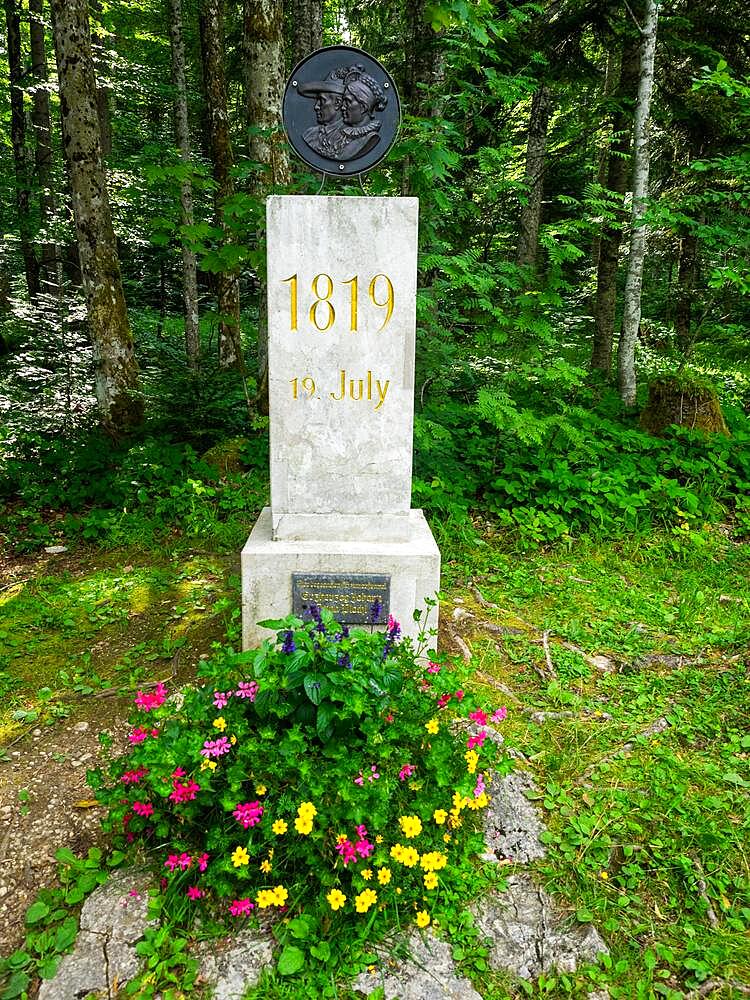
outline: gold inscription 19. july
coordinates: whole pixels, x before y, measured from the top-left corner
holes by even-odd
[[[355,401],[366,400],[373,401],[377,395],[377,403],[373,409],[378,411],[385,401],[391,380],[387,380],[383,383],[378,379],[373,379],[373,372],[368,369],[366,378],[349,378],[347,371],[342,369],[340,373],[340,384],[336,393],[330,391],[329,396],[336,401],[340,401],[347,397]]]

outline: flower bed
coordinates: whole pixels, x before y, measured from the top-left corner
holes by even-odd
[[[166,903],[203,908],[234,922],[281,910],[302,927],[324,939],[343,924],[355,925],[362,935],[411,922],[425,928],[446,903],[460,895],[481,846],[477,818],[487,803],[488,769],[504,765],[501,751],[487,736],[486,724],[504,719],[505,707],[480,706],[466,690],[467,666],[420,656],[391,618],[385,632],[341,627],[328,612],[314,609],[311,621],[290,618],[267,625],[278,629],[278,640],[241,654],[225,648],[200,667],[199,685],[171,699],[163,685],[136,696],[129,751],[94,781],[100,798],[109,806],[108,828],[130,843],[143,845],[156,856]],[[455,720],[473,721],[470,736]]]

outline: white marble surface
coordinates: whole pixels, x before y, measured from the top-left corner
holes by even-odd
[[[339,530],[352,540],[366,532],[366,521],[352,522],[352,531],[338,515],[405,515],[410,509],[411,493],[418,199],[305,196],[271,196],[267,202],[268,240],[269,394],[271,429],[271,500],[275,538],[331,538]],[[403,519],[383,517],[378,537],[404,538]],[[356,276],[356,316],[353,321],[354,282]],[[392,312],[389,318],[389,282],[392,289]],[[328,518],[315,525],[318,514]]]
[[[292,573],[386,574],[390,576],[390,613],[401,623],[404,634],[415,637],[419,628],[438,628],[437,608],[430,609],[418,627],[412,618],[415,608],[426,609],[424,598],[435,598],[440,583],[440,553],[421,510],[412,510],[409,515],[409,540],[402,542],[365,541],[284,541],[272,538],[272,521],[270,508],[266,507],[262,512],[241,554],[243,621],[243,649],[253,648],[276,633],[257,626],[258,621],[285,617],[292,612]],[[435,649],[436,638],[429,644]]]

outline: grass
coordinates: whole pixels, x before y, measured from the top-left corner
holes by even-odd
[[[500,686],[513,692],[506,732],[508,742],[522,752],[535,779],[547,829],[548,855],[532,869],[572,921],[594,922],[608,941],[612,955],[595,966],[522,984],[486,969],[480,944],[465,923],[447,929],[461,968],[486,1000],[525,997],[586,997],[591,990],[606,988],[612,998],[685,997],[709,983],[714,997],[739,996],[733,984],[750,982],[750,807],[750,740],[747,656],[750,640],[750,545],[737,543],[718,529],[680,533],[616,542],[581,541],[556,549],[515,554],[498,537],[445,549],[443,620],[462,633],[474,653],[477,683],[498,702]],[[65,573],[41,576],[3,593],[4,741],[22,724],[13,713],[48,709],[39,687],[76,691],[162,674],[177,642],[205,628],[217,638],[237,593],[222,557],[131,550],[82,559]],[[323,969],[287,979],[269,971],[247,1000],[292,1000],[309,996],[351,997],[344,984]],[[486,628],[486,623],[515,630],[504,635]],[[650,727],[663,718],[667,725],[656,734]]]

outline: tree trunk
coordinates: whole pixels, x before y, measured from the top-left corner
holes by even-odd
[[[524,181],[528,192],[527,201],[521,208],[517,254],[517,264],[531,267],[535,265],[538,246],[538,236],[540,227],[547,132],[551,107],[551,89],[542,83],[533,95],[530,117]]]
[[[104,39],[95,26],[91,31],[92,50],[94,58],[96,85],[96,105],[100,131],[102,156],[105,160],[110,157],[112,150],[112,136],[110,102],[110,90],[108,84],[102,79],[102,72],[108,68],[108,58],[103,50],[104,44]],[[98,18],[102,13],[102,5],[101,0],[89,0],[89,6]]]
[[[52,177],[53,154],[52,149],[49,93],[47,89],[48,73],[43,16],[43,0],[29,0],[29,19],[32,72],[35,86],[33,97],[31,120],[35,138],[35,172],[40,191],[39,199],[41,228],[48,233],[53,221],[55,206]],[[41,260],[45,283],[49,291],[54,293],[56,281],[57,255],[55,241],[47,236],[42,245]]]
[[[294,66],[308,55],[323,45],[322,17],[322,0],[297,0],[294,6],[292,53]]]
[[[630,248],[623,304],[623,319],[618,352],[618,378],[621,399],[626,406],[634,406],[636,401],[635,347],[641,318],[642,279],[646,245],[646,229],[644,223],[648,193],[649,169],[648,124],[654,79],[654,69],[659,0],[646,0],[646,14],[643,28],[640,55],[640,74],[634,118],[633,159],[633,199],[632,203]]]
[[[223,33],[221,0],[203,0],[200,19],[201,48],[214,179],[216,183],[214,201],[216,224],[223,230],[225,246],[231,242],[224,215],[224,204],[234,193],[232,175],[233,157],[230,137],[223,63]],[[219,315],[219,360],[222,367],[243,367],[240,337],[239,271],[236,267],[221,271],[216,277],[217,303]]]
[[[128,429],[141,422],[143,410],[137,365],[124,297],[101,152],[99,126],[96,105],[96,85],[89,29],[87,0],[51,0],[59,84],[63,145],[69,176],[85,300],[97,367],[96,388],[102,423],[112,434]]]
[[[678,275],[678,287],[675,314],[675,332],[678,344],[686,357],[689,353],[692,346],[691,326],[692,316],[692,301],[697,283],[698,269],[698,239],[696,235],[691,233],[687,233],[680,239],[679,252]]]
[[[248,150],[250,159],[262,164],[265,170],[253,182],[257,191],[268,187],[288,184],[290,180],[289,158],[281,121],[281,109],[285,82],[283,32],[283,12],[281,0],[243,0],[243,55],[246,121],[249,132]]]
[[[176,91],[174,113],[176,143],[180,153],[181,162],[187,167],[191,164],[183,28],[181,0],[169,0],[172,70],[174,86]],[[191,247],[189,238],[183,235],[182,241],[183,286],[186,354],[191,368],[197,368],[200,356],[199,321],[196,253]],[[181,226],[190,228],[194,222],[192,182],[187,175],[181,182]]]
[[[617,108],[612,117],[613,138],[608,158],[606,188],[616,196],[619,217],[605,226],[599,240],[599,250],[597,262],[596,297],[594,308],[595,331],[590,365],[592,369],[600,371],[608,378],[611,372],[616,307],[619,254],[622,236],[623,204],[630,168],[631,123],[632,115],[622,102],[632,98],[638,74],[638,44],[636,39],[626,44],[623,50],[619,83],[617,89]]]
[[[11,120],[11,138],[16,184],[16,206],[18,217],[21,251],[23,256],[27,288],[30,299],[34,298],[40,290],[39,264],[34,253],[30,207],[31,171],[26,140],[26,122],[24,110],[22,60],[20,22],[16,0],[4,0],[7,34]]]

